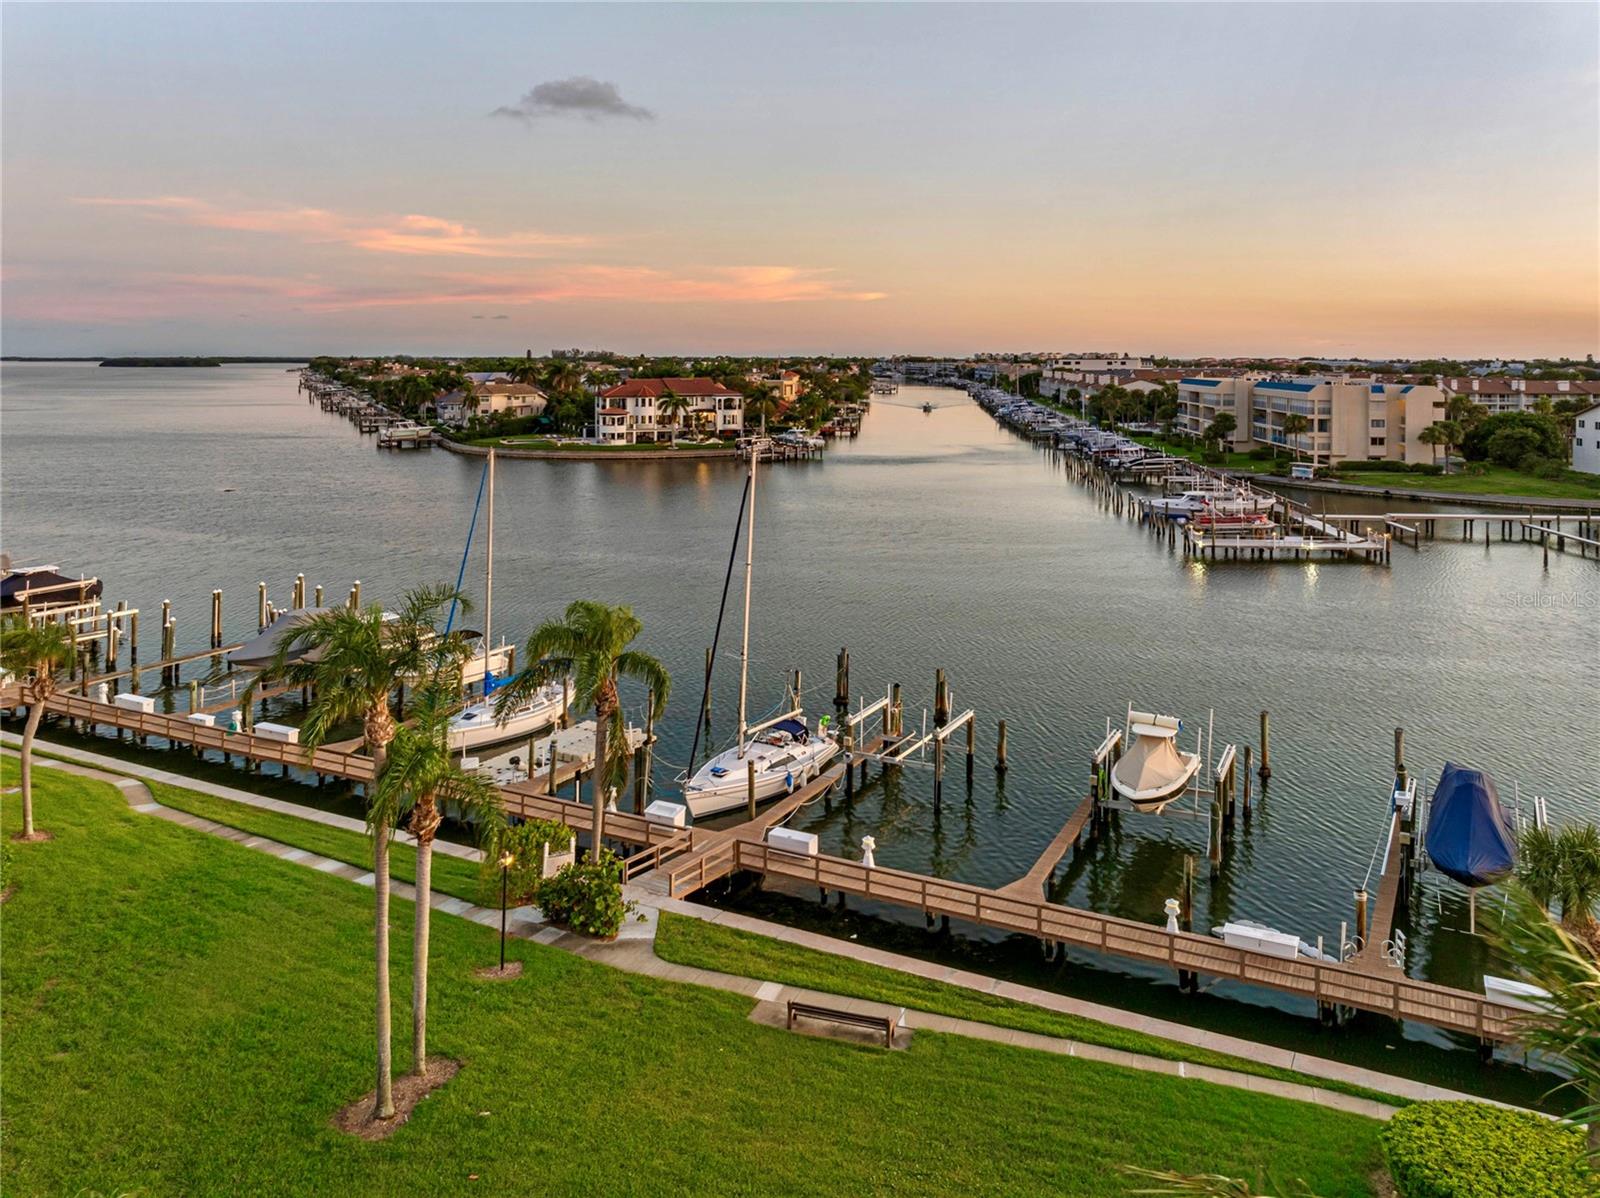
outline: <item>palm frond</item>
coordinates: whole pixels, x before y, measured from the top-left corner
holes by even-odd
[[[644,684],[649,690],[652,700],[650,715],[658,719],[664,711],[671,687],[670,675],[663,664],[653,656],[636,650],[627,650],[616,658],[615,669],[618,676],[629,678]]]

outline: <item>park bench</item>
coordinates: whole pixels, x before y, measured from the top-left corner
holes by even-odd
[[[892,1047],[895,1020],[888,1016],[854,1012],[790,1000],[788,1004],[788,1028],[792,1030],[798,1017],[862,1027],[880,1031],[884,1034],[886,1048]]]

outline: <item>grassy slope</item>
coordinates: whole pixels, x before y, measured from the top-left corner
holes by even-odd
[[[658,955],[672,962],[909,1007],[921,1011],[1071,1039],[1174,1060],[1180,1060],[1327,1088],[1401,1106],[1404,1100],[1359,1087],[1328,1080],[1068,1014],[1049,1011],[1004,998],[795,945],[697,919],[665,913],[661,916],[656,945]]]
[[[370,1087],[370,891],[131,811],[111,787],[40,769],[37,814],[56,840],[17,848],[16,892],[5,906],[4,1075],[6,1118],[3,1164],[9,1193],[576,1193],[636,1194],[773,1193],[1124,1194],[1116,1162],[1302,1180],[1325,1198],[1363,1194],[1378,1159],[1375,1123],[1301,1104],[952,1037],[919,1034],[909,1052],[892,1054],[788,1035],[747,1022],[747,999],[620,973],[538,945],[513,943],[525,976],[509,984],[474,983],[468,971],[495,956],[494,933],[443,915],[435,917],[432,1047],[467,1066],[385,1145],[350,1141],[328,1126],[331,1112]],[[395,903],[396,1057],[406,1059],[409,904]],[[17,799],[3,800],[6,832],[18,827]]]
[[[164,783],[144,780],[158,803],[347,863],[370,867],[373,843],[366,835],[305,820],[295,816],[260,809]],[[478,864],[434,852],[431,885],[437,891],[475,902],[480,899],[480,873]],[[391,876],[409,883],[415,880],[416,849],[408,840],[398,839],[390,846]]]

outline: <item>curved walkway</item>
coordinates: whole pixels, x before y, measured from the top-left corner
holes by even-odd
[[[1173,1023],[907,957],[725,911],[669,899],[642,886],[628,886],[627,897],[638,904],[643,919],[627,921],[616,942],[599,942],[547,924],[538,908],[522,907],[509,912],[508,933],[630,972],[742,994],[759,1004],[752,1018],[771,1018],[760,1006],[794,1000],[891,1017],[904,1029],[954,1034],[1268,1094],[1385,1120],[1398,1108],[1318,1087],[1127,1051],[668,962],[657,956],[653,944],[660,911],[712,921],[815,949],[989,993],[1021,1003],[1084,1016],[1097,1021],[1413,1100],[1488,1100],[1410,1080]],[[337,826],[364,829],[359,821],[40,740],[39,747],[53,754],[38,765],[108,783],[117,788],[134,810],[363,885],[374,884],[371,871],[158,804],[140,778],[168,782],[225,799]],[[431,908],[497,929],[502,913],[434,892]],[[395,898],[415,902],[415,888],[395,878],[390,889]],[[15,757],[16,735],[5,733],[5,755]],[[476,855],[476,851],[452,845],[453,855]]]

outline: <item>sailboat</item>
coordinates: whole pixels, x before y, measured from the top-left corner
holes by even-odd
[[[1177,748],[1176,738],[1183,726],[1181,720],[1175,717],[1134,710],[1129,706],[1124,735],[1132,734],[1132,744],[1112,768],[1110,778],[1113,790],[1128,800],[1138,810],[1158,813],[1185,791],[1202,762],[1199,753],[1185,753]]]
[[[571,689],[570,680],[552,680],[505,716],[497,715],[493,692],[498,684],[493,666],[509,659],[508,647],[496,651],[491,638],[493,582],[495,451],[489,449],[486,468],[488,502],[486,531],[487,539],[484,622],[481,657],[475,654],[464,671],[464,681],[482,680],[482,699],[452,716],[448,731],[448,745],[453,750],[463,750],[527,736],[558,721],[567,711]]]
[[[749,801],[752,770],[757,803],[793,792],[819,775],[825,765],[840,750],[823,717],[814,730],[807,726],[799,693],[791,692],[791,710],[754,726],[747,723],[749,642],[755,531],[757,452],[752,452],[749,459],[748,499],[749,509],[745,557],[743,630],[741,646],[737,736],[734,747],[712,757],[685,783],[684,800],[696,820],[739,808]]]

